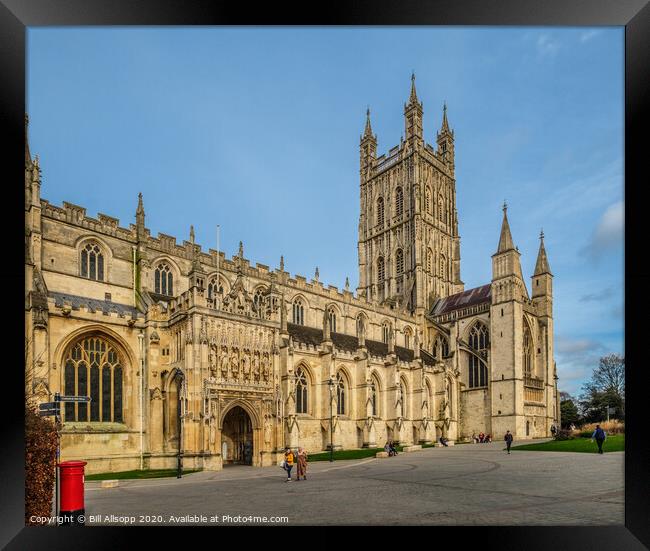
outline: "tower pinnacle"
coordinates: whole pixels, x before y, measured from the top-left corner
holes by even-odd
[[[417,94],[416,90],[415,81],[415,74],[416,73],[412,72],[411,79],[411,87],[409,99],[409,104],[413,104],[418,102]]]
[[[551,274],[550,268],[544,244],[544,235],[543,230],[540,233],[540,244],[537,258],[535,267],[534,276],[535,276],[547,273],[547,274]]]
[[[370,117],[370,110],[368,106],[366,114],[367,115],[364,133],[363,136],[365,138],[371,138],[373,137],[371,124]]]
[[[507,205],[504,200],[503,211],[503,218],[501,231],[499,243],[497,253],[501,253],[510,250],[514,249],[514,246],[511,234],[507,217]]]

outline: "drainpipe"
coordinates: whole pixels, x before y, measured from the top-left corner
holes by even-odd
[[[141,331],[138,336],[140,347],[140,387],[139,391],[140,405],[140,470],[144,470],[143,457],[143,421],[144,407],[143,403],[144,399],[144,391],[143,387],[144,383],[144,335]]]

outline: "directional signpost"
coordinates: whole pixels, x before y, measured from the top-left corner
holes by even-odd
[[[89,402],[91,401],[91,397],[87,396],[65,396],[55,395],[55,401],[62,402]]]
[[[44,403],[39,404],[39,416],[56,416],[60,415],[60,402],[50,402]]]

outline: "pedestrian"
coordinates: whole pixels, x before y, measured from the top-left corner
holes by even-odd
[[[393,440],[389,440],[388,445],[389,445],[390,455],[395,456],[398,454],[394,443]]]
[[[472,437],[472,442],[474,443],[478,443],[478,439],[475,432],[474,431],[472,435],[471,439]]]
[[[285,450],[284,458],[285,464],[285,469],[287,472],[287,482],[291,482],[291,470],[295,462],[295,455],[293,451],[287,446]]]
[[[510,454],[510,450],[513,439],[513,435],[511,434],[509,430],[508,429],[504,437],[504,438],[507,448],[507,453]]]
[[[550,428],[551,433],[554,438],[556,435],[557,430],[554,424],[552,424]]]
[[[605,432],[598,423],[594,432],[591,437],[592,443],[595,438],[598,448],[598,454],[603,454],[604,453],[602,449],[603,443],[606,439],[606,434]]]
[[[485,434],[481,431],[479,434],[478,439],[479,439],[479,443],[484,443]]]
[[[308,457],[306,452],[303,447],[299,447],[297,457],[297,472],[296,470],[297,478],[299,482],[301,475],[305,481],[306,479],[307,461]]]

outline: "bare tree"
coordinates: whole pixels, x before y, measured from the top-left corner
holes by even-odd
[[[624,400],[625,396],[625,360],[623,356],[616,354],[611,354],[600,358],[599,365],[593,372],[591,381],[587,385],[588,388],[592,388],[599,392],[610,392]]]

